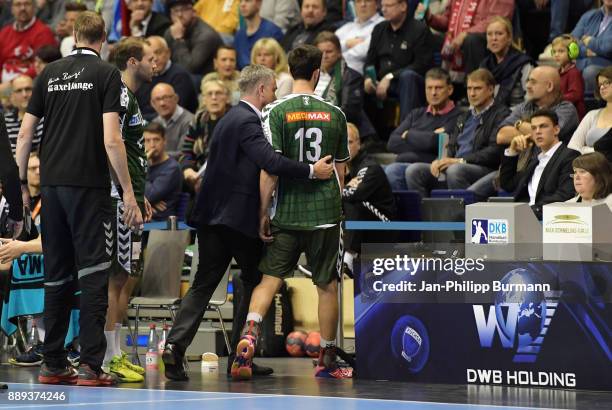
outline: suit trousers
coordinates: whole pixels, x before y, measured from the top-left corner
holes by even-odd
[[[237,313],[233,320],[232,345],[236,346],[243,323],[245,323],[251,296],[253,289],[259,284],[262,276],[257,267],[261,257],[263,244],[258,238],[250,237],[238,231],[223,225],[203,225],[197,228],[198,239],[199,259],[197,271],[191,287],[183,299],[168,337],[167,342],[175,345],[179,353],[183,355],[195,336],[208,304],[214,292],[226,271],[233,257],[241,268],[241,278],[245,287],[245,292],[239,303]]]

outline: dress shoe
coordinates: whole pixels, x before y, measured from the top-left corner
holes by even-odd
[[[164,351],[162,355],[162,359],[164,363],[165,369],[165,375],[167,379],[178,381],[185,381],[189,379],[186,371],[184,365],[184,357],[178,350],[177,346],[173,344],[166,344]]]

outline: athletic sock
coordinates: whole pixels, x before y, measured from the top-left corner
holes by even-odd
[[[246,322],[242,332],[243,335],[249,335],[253,337],[257,340],[260,334],[260,329],[263,319],[261,315],[257,313],[248,313]]]
[[[336,340],[329,340],[329,341],[322,338],[320,340],[320,344],[321,348],[326,348],[335,347],[336,345]]]
[[[121,356],[121,327],[122,327],[121,323],[115,323],[115,341],[114,345],[115,355],[120,356]]]
[[[253,312],[249,312],[246,319],[247,323],[250,321],[255,321],[253,322],[261,323],[263,320],[262,315],[258,314],[260,313]]]
[[[107,331],[105,330],[104,332],[107,344],[107,345],[105,353],[104,360],[103,360],[105,364],[110,364],[111,361],[115,354],[114,352],[115,336],[115,331]]]

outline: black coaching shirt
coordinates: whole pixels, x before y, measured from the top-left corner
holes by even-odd
[[[39,118],[44,117],[45,124],[40,153],[41,166],[40,173],[42,186],[74,186],[100,188],[110,188],[110,175],[104,143],[103,122],[103,114],[111,112],[123,113],[127,106],[127,95],[122,86],[121,76],[117,68],[101,60],[96,52],[87,48],[78,48],[68,56],[47,65],[36,82],[27,112]]]

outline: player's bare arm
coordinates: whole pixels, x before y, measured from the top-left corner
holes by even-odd
[[[124,216],[124,222],[128,225],[134,227],[138,227],[143,224],[143,220],[141,212],[137,204],[129,175],[125,147],[121,136],[119,116],[117,112],[112,112],[103,114],[104,138],[105,149],[111,165],[123,190]]]

